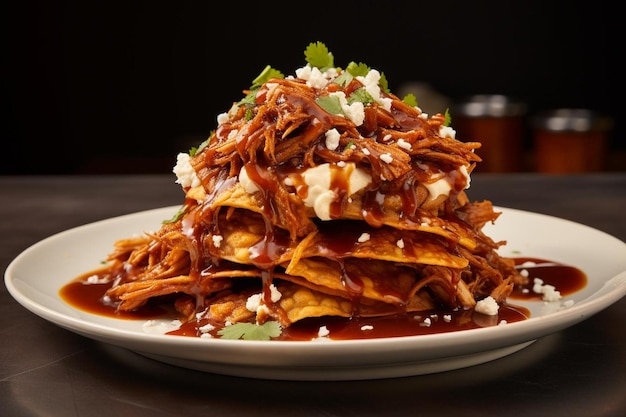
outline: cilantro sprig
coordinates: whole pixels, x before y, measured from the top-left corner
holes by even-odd
[[[316,99],[317,104],[330,114],[344,114],[342,108],[340,100],[337,96],[322,96]]]
[[[407,95],[403,97],[402,101],[406,104],[413,107],[416,107],[418,104],[416,97],[413,93],[408,93]]]
[[[268,340],[272,338],[280,336],[282,329],[281,325],[275,321],[268,321],[262,324],[246,323],[237,323],[222,328],[218,332],[222,339]]]
[[[170,219],[166,219],[162,221],[162,224],[167,224],[174,223],[181,219],[183,217],[187,210],[187,206],[183,204],[178,210]]]
[[[449,110],[449,108],[446,108],[444,116],[444,121],[443,125],[446,126],[450,126],[451,124],[451,116]]]
[[[214,132],[214,130],[212,130],[209,135],[209,137],[205,140],[197,147],[191,147],[189,151],[189,156],[193,156],[197,154],[203,150],[209,143]]]
[[[284,79],[284,74],[280,71],[274,68],[269,65],[267,65],[261,72],[253,81],[246,96],[238,103],[239,106],[244,105],[250,106],[254,105],[256,94],[260,87],[264,85],[268,81],[273,78]]]
[[[318,41],[314,43],[310,43],[305,50],[304,54],[306,62],[312,67],[316,67],[322,72],[334,67],[334,57],[332,53],[328,50],[327,46],[323,43]]]

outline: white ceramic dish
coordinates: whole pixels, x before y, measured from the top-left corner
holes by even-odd
[[[166,363],[203,371],[236,376],[270,379],[303,380],[351,380],[387,378],[431,373],[467,367],[500,358],[520,350],[539,338],[566,328],[590,317],[626,295],[626,244],[611,235],[577,223],[549,216],[507,208],[496,207],[503,213],[494,225],[486,225],[485,232],[496,240],[507,240],[507,245],[501,250],[502,255],[544,258],[576,266],[588,275],[588,284],[584,289],[565,298],[575,301],[573,306],[560,309],[542,302],[514,302],[528,308],[533,316],[529,320],[504,325],[449,333],[383,339],[309,342],[261,341],[207,339],[146,333],[142,321],[119,320],[90,314],[72,308],[60,299],[58,292],[61,287],[76,276],[99,265],[117,239],[158,228],[162,220],[170,218],[179,207],[166,207],[118,217],[74,228],[47,238],[31,246],[12,261],[5,273],[5,283],[11,295],[22,305],[35,314],[57,325],[86,337],[125,348]]]

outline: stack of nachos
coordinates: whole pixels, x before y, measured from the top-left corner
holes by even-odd
[[[421,111],[414,96],[398,97],[390,92],[384,74],[362,63],[350,62],[345,68],[335,67],[333,54],[318,41],[305,48],[306,65],[289,77],[268,66],[227,113],[218,115],[216,128],[200,146],[178,156],[174,172],[185,194],[184,203],[174,218],[164,222],[158,231],[117,241],[105,267],[96,272],[113,283],[104,298],[119,310],[136,310],[152,300],[170,300],[185,322],[209,323],[216,330],[241,323],[260,325],[271,321],[283,329],[303,320],[316,317],[379,317],[438,309],[472,309],[480,299],[490,296],[502,304],[515,286],[525,280],[515,269],[514,261],[497,255],[497,249],[506,242],[495,242],[480,230],[499,216],[489,201],[471,202],[466,195],[472,170],[481,159],[475,151],[481,143],[456,140],[448,112],[430,115]]]

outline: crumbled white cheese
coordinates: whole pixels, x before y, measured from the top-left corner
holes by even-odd
[[[430,327],[432,323],[431,319],[427,317],[420,323],[420,326]]]
[[[101,278],[97,275],[90,275],[86,280],[87,283],[92,284],[104,284],[108,282],[108,278],[105,277]]]
[[[336,150],[339,144],[340,134],[335,128],[326,131],[325,134],[325,143],[326,147],[330,150]]]
[[[478,301],[475,307],[475,311],[487,315],[498,315],[499,306],[495,299],[490,296],[485,298]]]
[[[330,189],[332,174],[330,164],[326,163],[308,169],[297,175],[301,175],[307,191],[306,196],[303,201],[306,206],[313,208],[318,218],[325,220],[330,220],[330,207],[336,196],[334,191]],[[371,177],[366,171],[358,167],[353,163],[348,163],[343,167],[338,167],[349,172],[347,195],[351,195],[361,190],[371,183]],[[300,181],[295,182],[300,184]]]
[[[397,141],[398,146],[406,150],[411,150],[412,146],[410,143],[401,138]]]
[[[429,199],[433,200],[437,198],[441,195],[448,196],[452,188],[449,182],[445,178],[441,178],[431,183],[423,183],[424,187],[428,190],[429,194]]]
[[[264,310],[264,311],[268,311],[266,306],[262,303],[262,299],[263,293],[257,293],[259,294],[254,294],[249,297],[246,302],[246,308],[248,311],[257,312]],[[277,302],[281,299],[282,295],[274,285],[275,284],[270,284],[271,300],[273,303]]]
[[[556,290],[555,286],[544,284],[543,280],[539,278],[534,278],[533,283],[533,292],[538,294],[542,294],[542,299],[549,302],[553,301],[557,301],[562,298],[560,292]]]
[[[325,87],[328,84],[329,80],[317,67],[311,67],[308,63],[305,67],[300,68],[295,71],[298,78],[306,80],[306,84],[310,87],[316,88],[320,89]]]
[[[399,239],[396,243],[396,246],[401,249],[403,249],[405,246],[403,239]]]
[[[460,173],[464,176],[464,177],[466,181],[465,189],[470,189],[471,179],[469,172],[467,170],[467,166],[463,165],[459,168]]]
[[[358,242],[361,243],[368,241],[370,238],[370,234],[365,232],[361,234],[358,239]]]
[[[451,323],[452,317],[450,314],[445,314],[443,317],[443,319],[444,321],[449,323],[450,321]]]
[[[228,122],[229,121],[229,117],[228,113],[220,113],[217,117],[217,121],[218,125],[221,125]]]
[[[221,243],[223,240],[223,236],[219,235],[213,235],[212,238],[213,243],[216,248],[220,248],[221,244]]]
[[[361,326],[361,328],[362,331],[372,330],[375,328],[371,325],[365,325]]]
[[[356,78],[363,84],[365,89],[372,97],[378,103],[384,108],[390,112],[391,108],[392,99],[382,97],[381,91],[379,83],[381,76],[380,72],[374,69],[370,69],[370,70],[366,76],[357,76]]]
[[[251,295],[247,300],[246,303],[246,308],[248,311],[255,312],[257,311],[261,304],[262,294],[259,293]]]
[[[348,103],[345,93],[341,91],[331,92],[328,96],[338,98],[344,115],[350,120],[357,126],[362,126],[365,116],[364,105],[362,102],[356,101],[351,104]]]
[[[392,157],[391,153],[384,153],[380,155],[380,159],[384,162],[388,164],[392,162],[393,161],[393,157]]]
[[[148,320],[142,324],[142,329],[145,333],[154,334],[165,334],[168,332],[179,329],[182,324],[181,320],[164,321],[166,320]]]
[[[444,138],[447,137],[454,139],[455,139],[456,133],[454,129],[449,126],[441,126],[439,131],[439,135]]]
[[[442,176],[431,183],[422,183],[423,186],[428,190],[429,194],[429,199],[432,200],[436,199],[442,195],[449,196],[452,186],[446,176]],[[459,168],[458,172],[462,175],[465,180],[465,189],[468,189],[470,187],[471,179],[466,166],[462,164]],[[441,175],[442,173],[437,174]]]
[[[215,327],[209,323],[208,324],[201,326],[197,329],[202,333],[207,333],[215,329]]]
[[[328,337],[330,333],[327,327],[323,325],[318,330],[318,338],[326,338]]]
[[[244,165],[240,171],[239,177],[239,181],[244,188],[245,190],[248,194],[252,194],[258,191],[260,191],[260,189],[254,181],[252,181],[248,175],[246,167]]]
[[[177,162],[173,170],[177,177],[176,183],[180,184],[183,188],[192,187],[196,187],[201,184],[200,180],[192,166],[190,162],[190,155],[186,153],[179,153],[177,156]]]
[[[227,137],[228,137],[229,140],[235,139],[239,132],[238,129],[234,129],[229,132]]]

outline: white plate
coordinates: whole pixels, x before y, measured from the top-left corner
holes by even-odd
[[[5,273],[5,283],[11,295],[28,310],[53,323],[83,336],[122,347],[163,362],[193,369],[228,375],[270,379],[303,380],[349,380],[387,378],[431,373],[466,367],[497,359],[520,350],[539,338],[576,324],[614,303],[626,294],[626,244],[611,235],[577,223],[549,216],[507,208],[495,208],[503,213],[494,225],[488,224],[484,231],[496,240],[508,240],[501,255],[543,258],[576,266],[587,274],[588,284],[580,291],[565,298],[574,300],[574,306],[562,309],[548,308],[544,302],[514,302],[529,308],[533,317],[527,320],[504,325],[448,333],[383,339],[310,342],[223,340],[146,333],[142,328],[143,321],[121,320],[94,315],[74,309],[59,299],[58,290],[76,276],[94,268],[110,252],[114,241],[134,234],[158,229],[163,219],[169,219],[179,207],[166,207],[118,217],[74,228],[47,238],[31,246],[12,261]]]

